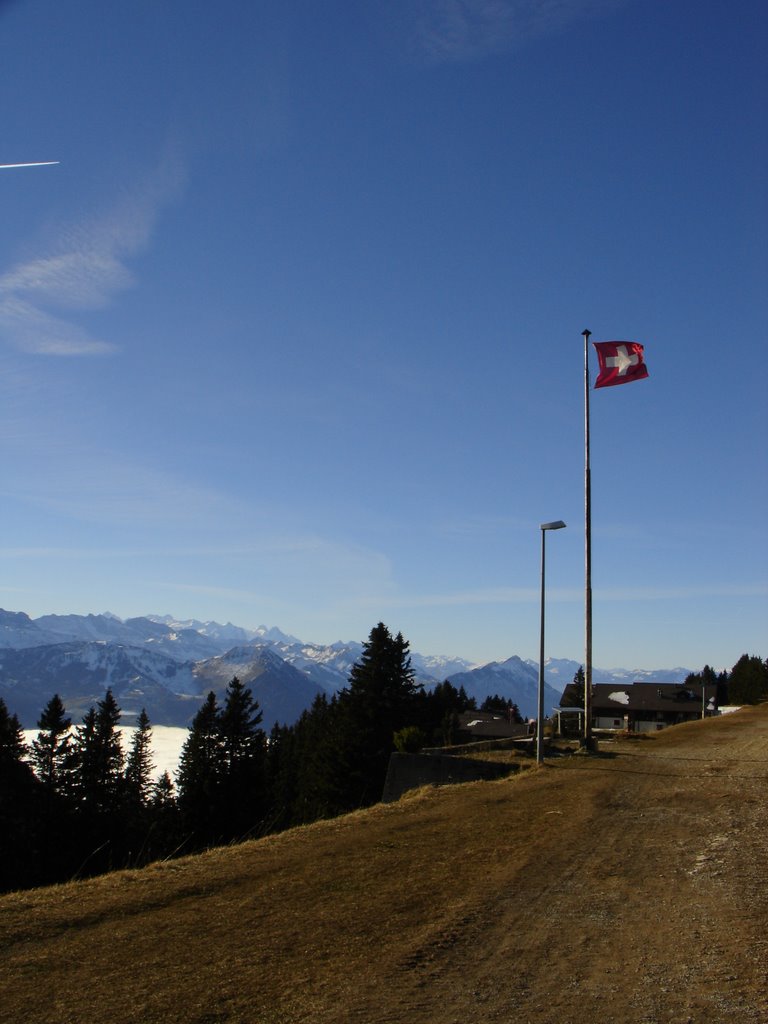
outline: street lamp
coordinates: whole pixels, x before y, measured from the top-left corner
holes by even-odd
[[[538,764],[543,763],[543,728],[544,706],[544,663],[545,633],[545,540],[546,532],[550,530],[557,530],[567,527],[563,520],[540,524],[541,536],[541,600],[540,623],[540,645],[538,691],[538,709],[536,742],[537,740],[536,759]]]

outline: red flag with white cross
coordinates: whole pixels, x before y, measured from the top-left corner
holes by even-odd
[[[599,373],[595,383],[595,388],[612,386],[646,378],[649,374],[644,360],[643,345],[635,342],[625,341],[610,341],[606,342],[593,342],[597,354],[599,366]]]

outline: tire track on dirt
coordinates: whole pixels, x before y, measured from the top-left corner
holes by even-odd
[[[414,1024],[520,1020],[535,1024],[586,1024],[598,1019],[604,1024],[717,1022],[735,1014],[741,1022],[767,1020],[765,946],[757,947],[757,884],[745,846],[746,836],[757,845],[765,836],[765,805],[760,775],[750,774],[764,762],[765,740],[752,737],[724,767],[720,746],[703,744],[692,758],[656,748],[605,761],[588,757],[561,768],[547,765],[526,798],[545,801],[556,778],[562,807],[550,811],[523,864],[484,866],[484,897],[458,903],[454,921],[433,933],[385,978],[386,1010],[370,992],[338,1020],[385,1024],[406,1019]]]

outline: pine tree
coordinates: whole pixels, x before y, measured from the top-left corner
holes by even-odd
[[[231,838],[238,839],[262,830],[267,805],[266,792],[266,737],[260,726],[262,714],[250,690],[235,676],[228,686],[225,696],[224,705],[218,720],[222,751],[222,764],[219,792],[220,809],[223,819],[225,833]]]
[[[459,730],[459,715],[463,712],[476,709],[476,702],[474,698],[469,698],[463,685],[457,688],[447,680],[437,684],[422,697],[423,713],[419,723],[426,734],[431,745],[436,746],[448,746],[457,742]]]
[[[41,785],[40,818],[40,882],[54,882],[70,876],[73,870],[73,851],[77,843],[77,828],[73,826],[73,813],[70,748],[71,744],[71,721],[58,694],[55,694],[45,707],[38,721],[38,734],[32,745],[32,763]]]
[[[123,794],[122,778],[124,759],[120,736],[117,727],[122,714],[112,693],[108,688],[104,698],[86,712],[81,725],[77,728],[70,750],[68,765],[71,769],[74,792],[80,810],[90,815],[116,811]]]
[[[152,823],[149,805],[152,782],[151,724],[146,711],[143,707],[138,717],[125,764],[123,779],[123,832],[127,863],[133,866],[148,862],[154,854],[150,846]]]
[[[480,710],[482,711],[502,714],[511,722],[522,723],[522,717],[519,711],[518,705],[508,698],[495,694],[492,696],[487,696],[481,705]]]
[[[733,704],[755,704],[768,699],[768,661],[764,662],[759,656],[743,654],[734,666],[731,672],[728,686],[729,702]]]
[[[348,687],[340,693],[341,724],[349,766],[345,798],[348,809],[379,801],[382,792],[390,756],[394,748],[394,734],[418,719],[418,706],[421,687],[415,683],[408,644],[399,632],[394,638],[382,622],[372,629],[359,660],[352,668]]]
[[[118,724],[122,713],[112,693],[108,688],[103,699],[89,709],[75,732],[67,761],[69,794],[76,804],[75,810],[78,820],[76,834],[78,845],[76,874],[90,875],[124,866],[129,858],[129,848],[126,844],[126,820],[124,814],[124,758]]]
[[[340,698],[335,695],[329,700],[323,693],[317,695],[310,709],[304,712],[293,728],[293,755],[292,760],[294,793],[292,816],[292,824],[303,824],[336,815],[348,809],[349,751],[346,746]]]
[[[296,798],[297,773],[296,766],[296,729],[275,723],[270,733],[266,757],[266,790],[269,796],[269,806],[267,831],[279,831],[289,827],[293,822],[294,805]]]
[[[39,786],[30,766],[26,762],[27,750],[20,721],[15,714],[10,714],[4,701],[0,698],[0,891],[37,884],[39,869],[38,844],[38,806]]]
[[[175,787],[168,772],[164,771],[152,785],[150,795],[150,804],[153,808],[160,809],[165,809],[175,804]]]
[[[191,835],[190,842],[194,847],[201,848],[221,838],[218,816],[218,792],[224,768],[224,755],[219,726],[219,710],[215,694],[212,690],[193,718],[187,739],[182,749],[177,776],[178,786],[178,802],[184,827]]]
[[[560,706],[565,707],[583,708],[585,697],[585,679],[583,667],[581,665],[574,675],[573,682],[567,685],[561,697]]]
[[[71,719],[67,717],[64,706],[58,694],[54,694],[43,710],[37,724],[40,731],[32,744],[32,762],[38,778],[48,791],[60,793],[65,787],[64,774],[69,752]]]
[[[7,773],[14,773],[20,765],[24,767],[24,759],[27,753],[27,749],[23,736],[23,730],[18,716],[9,712],[4,700],[0,697],[0,766]],[[9,777],[5,773],[0,779],[4,781]]]
[[[137,807],[145,807],[148,803],[152,785],[152,777],[153,763],[151,745],[152,730],[150,721],[145,709],[143,707],[137,719],[137,725],[131,741],[131,746],[126,760],[125,771],[126,796],[129,803]]]
[[[695,688],[701,688],[708,704],[712,699],[717,707],[727,702],[727,693],[721,678],[707,663],[700,673],[688,673],[682,685],[688,689]]]
[[[179,814],[174,785],[166,770],[151,786],[147,811],[149,827],[146,845],[146,859],[149,861],[171,856],[180,850],[184,844],[180,829]]]

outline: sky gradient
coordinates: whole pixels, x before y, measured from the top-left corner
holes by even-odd
[[[307,641],[362,640],[379,619],[404,634],[416,651],[485,660],[538,656],[540,522],[566,520],[547,546],[547,654],[583,657],[583,331],[644,343],[649,379],[592,393],[594,664],[603,667],[731,667],[743,652],[768,655],[768,404],[765,397],[768,9],[759,1],[465,0],[186,3],[14,0],[0,4],[0,163],[58,159],[58,166],[0,170],[0,606],[30,613],[152,613],[278,627]]]

